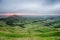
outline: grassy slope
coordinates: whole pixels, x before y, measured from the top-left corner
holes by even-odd
[[[38,29],[33,29],[25,28],[25,29],[18,27],[0,27],[0,40],[29,40],[27,39],[32,40],[60,40],[60,31],[57,27],[56,29],[54,28],[45,27],[41,27]]]

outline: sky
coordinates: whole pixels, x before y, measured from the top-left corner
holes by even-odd
[[[0,0],[0,14],[10,13],[15,14],[21,14],[28,15],[26,14],[33,15],[42,15],[40,14],[44,15],[48,15],[46,14],[53,15],[60,15],[60,0]]]

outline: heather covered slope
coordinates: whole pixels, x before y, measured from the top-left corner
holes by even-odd
[[[23,16],[17,16],[16,15],[6,18],[1,18],[0,21],[0,40],[60,40],[60,16],[37,16],[31,17],[33,16],[29,17],[25,16],[21,17]]]

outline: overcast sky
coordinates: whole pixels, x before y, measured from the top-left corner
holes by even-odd
[[[23,13],[21,12],[25,13],[27,13],[34,14],[32,13],[39,14],[60,14],[60,0],[0,0],[0,13],[3,12],[10,12]]]

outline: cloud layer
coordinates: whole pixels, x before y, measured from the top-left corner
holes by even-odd
[[[0,12],[21,12],[28,13],[32,13],[45,14],[60,14],[60,0],[0,0]]]

